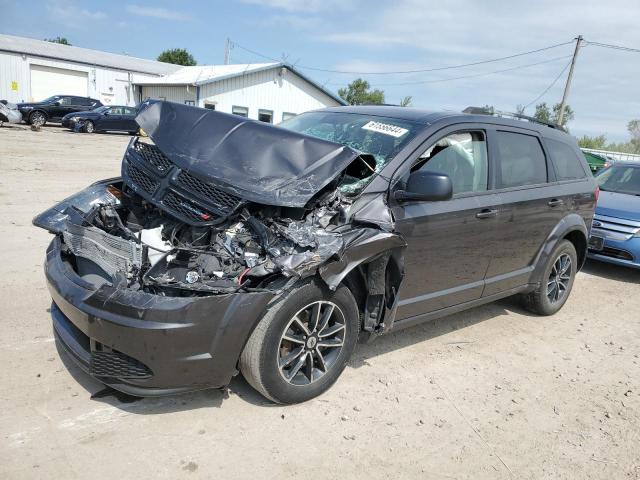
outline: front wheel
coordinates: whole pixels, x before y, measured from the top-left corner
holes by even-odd
[[[269,309],[253,332],[240,357],[239,367],[247,382],[264,396],[275,402],[287,404],[302,402],[315,397],[328,390],[341,374],[355,347],[359,330],[358,307],[348,287],[342,286],[333,292],[313,281],[307,281],[285,294],[283,299]]]
[[[46,117],[44,113],[39,111],[37,111],[30,114],[29,119],[29,123],[34,126],[36,127],[40,127],[46,124]]]
[[[574,246],[569,240],[562,240],[556,247],[548,259],[539,287],[534,291],[524,296],[524,304],[527,309],[535,313],[542,315],[552,315],[561,309],[568,298],[574,282],[577,271],[578,264],[576,251]]]
[[[94,133],[95,129],[94,123],[91,121],[86,121],[83,126],[82,128],[85,133]]]

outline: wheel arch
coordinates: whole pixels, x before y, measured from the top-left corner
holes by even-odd
[[[45,110],[37,108],[31,111],[28,116],[29,123],[31,123],[31,119],[34,113],[40,113],[44,115],[45,119],[45,120],[49,120],[49,116],[47,112]]]

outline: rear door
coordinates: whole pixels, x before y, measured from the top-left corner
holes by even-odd
[[[497,227],[502,237],[501,248],[496,251],[492,258],[486,273],[484,296],[488,296],[522,286],[528,282],[535,265],[537,257],[553,229],[564,216],[567,208],[566,199],[558,194],[553,167],[543,147],[542,138],[536,130],[497,126],[489,134],[493,155],[496,160],[496,168],[494,172],[494,181],[502,202]]]
[[[396,205],[391,201],[397,231],[403,235],[408,244],[404,256],[405,275],[399,295],[400,299],[396,319],[401,320],[471,301],[480,298],[484,287],[484,277],[492,256],[500,246],[500,237],[497,231],[499,196],[490,189],[487,132],[483,125],[458,125],[441,131],[428,140],[398,173],[402,183],[410,171],[426,170],[444,173],[451,177],[455,193],[451,200],[436,202],[412,202]]]
[[[136,109],[132,107],[122,107],[123,112],[121,126],[122,130],[130,132],[134,132],[138,130],[138,126],[135,120],[136,113]]]

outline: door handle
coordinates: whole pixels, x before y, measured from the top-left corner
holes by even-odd
[[[553,199],[548,202],[548,206],[553,207],[560,206],[564,204],[564,201],[560,199]]]
[[[484,219],[491,218],[497,216],[499,210],[495,209],[484,209],[477,213],[476,214],[476,218],[480,219]]]

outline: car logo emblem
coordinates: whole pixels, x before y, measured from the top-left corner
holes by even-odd
[[[592,224],[592,226],[597,228],[602,226],[602,223],[598,221],[593,221]]]

